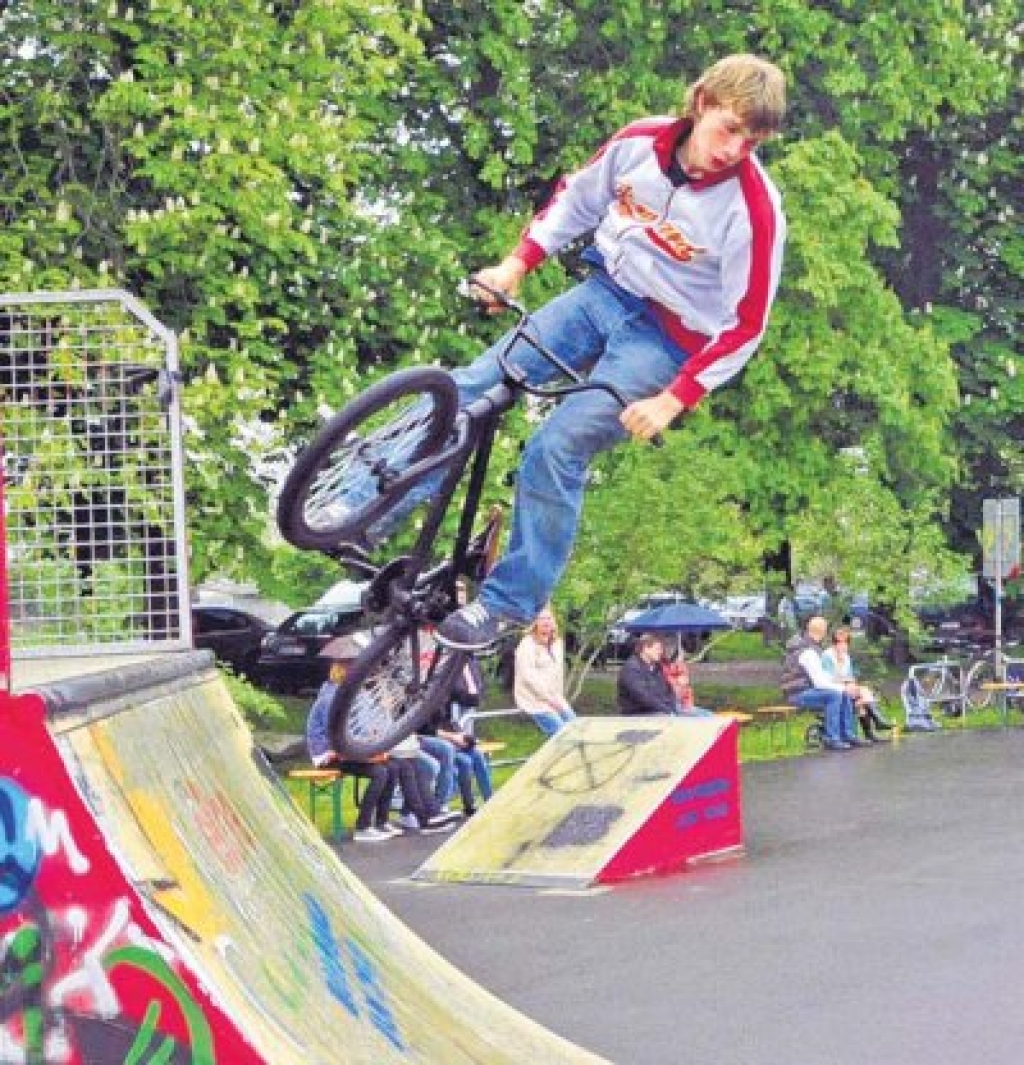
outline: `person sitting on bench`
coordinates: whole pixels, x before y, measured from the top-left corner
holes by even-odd
[[[824,617],[814,616],[807,621],[805,634],[793,637],[787,644],[781,679],[782,692],[788,703],[804,709],[823,713],[823,747],[828,750],[842,751],[870,745],[857,736],[854,718],[853,694],[858,688],[855,682],[833,680],[821,665],[822,645],[827,635],[828,625]]]
[[[369,761],[357,761],[343,758],[333,749],[329,734],[330,709],[337,686],[344,676],[344,666],[336,662],[330,667],[328,679],[321,687],[309,711],[306,728],[307,747],[311,763],[318,768],[335,768],[350,776],[366,779],[368,783],[359,805],[353,839],[360,842],[383,842],[401,834],[401,830],[389,823],[389,813],[398,778],[396,768],[389,764],[386,754]]]
[[[874,743],[881,742],[885,737],[879,736],[875,730],[884,732],[892,729],[892,724],[881,714],[875,692],[857,680],[855,669],[849,650],[851,635],[851,630],[845,627],[839,627],[832,633],[831,646],[824,651],[821,656],[822,664],[828,674],[835,680],[855,682],[857,686],[856,692],[851,694],[863,734],[868,741]]]
[[[674,715],[678,712],[676,696],[662,668],[665,648],[661,637],[651,633],[644,633],[637,638],[631,655],[621,667],[617,683],[618,713],[625,715],[646,715],[661,714]]]
[[[452,830],[452,818],[440,816],[440,812],[422,792],[412,759],[391,759],[387,753],[365,761],[345,758],[333,748],[329,731],[330,711],[338,683],[344,678],[344,665],[336,662],[331,665],[328,678],[321,687],[309,711],[306,730],[307,747],[312,764],[318,768],[335,768],[350,776],[363,778],[369,781],[359,806],[353,840],[360,842],[383,842],[402,834],[402,829],[389,823],[389,815],[396,788],[399,784],[419,831],[426,834]]]

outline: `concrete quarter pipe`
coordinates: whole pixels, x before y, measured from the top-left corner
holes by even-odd
[[[250,734],[206,655],[186,653],[42,688],[38,693],[3,697],[0,709],[0,1063],[206,1065],[426,1062],[431,1063],[587,1063],[601,1060],[530,1021],[459,973],[396,920],[337,860],[254,751]]]

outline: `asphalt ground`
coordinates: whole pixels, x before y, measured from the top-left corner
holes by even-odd
[[[1024,1059],[1024,1011],[1020,1007],[1024,950],[1024,729],[904,736],[898,745],[754,764],[742,769],[745,855],[673,876],[577,893],[521,888],[423,884],[408,879],[440,837],[403,838],[384,844],[343,844],[341,857],[396,914],[436,949],[495,994],[562,1035],[622,1065],[666,1065],[710,1061],[718,1065],[892,1065],[1017,1064]]]

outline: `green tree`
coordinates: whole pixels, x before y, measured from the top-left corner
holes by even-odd
[[[0,196],[0,278],[8,289],[124,284],[181,333],[188,380],[190,491],[196,570],[234,569],[281,589],[330,579],[323,564],[268,548],[266,491],[271,478],[252,458],[303,438],[323,407],[336,407],[376,375],[408,362],[468,360],[498,325],[474,326],[452,295],[457,278],[503,253],[561,172],[582,162],[615,127],[641,114],[673,111],[685,83],[721,53],[751,49],[777,57],[789,74],[793,115],[786,136],[763,153],[786,194],[791,231],[783,291],[764,349],[738,385],[714,396],[659,456],[630,449],[601,463],[567,589],[607,588],[607,607],[585,596],[598,614],[630,594],[632,577],[601,529],[623,529],[614,484],[642,484],[659,519],[638,523],[627,546],[651,581],[720,587],[787,541],[803,560],[823,557],[805,518],[835,504],[834,485],[856,475],[857,497],[902,543],[947,515],[946,489],[960,475],[954,443],[963,445],[970,493],[1020,480],[1020,455],[1004,429],[1020,418],[1018,359],[1020,142],[1019,13],[1015,0],[992,0],[983,9],[945,0],[807,5],[781,0],[732,8],[713,0],[556,0],[364,5],[355,0],[300,0],[293,4],[164,0],[146,5],[20,0],[1,14],[0,113],[8,160]],[[488,499],[501,500],[528,424],[514,417],[500,442]],[[571,252],[530,278],[525,297],[534,305],[567,285],[578,267]],[[893,592],[903,580],[877,551],[878,571],[858,578]],[[284,427],[275,437],[247,432],[261,422]],[[957,387],[972,401],[956,408]]]
[[[9,289],[125,286],[181,335],[187,386],[189,480],[195,576],[211,569],[268,572],[266,487],[257,476],[258,421],[310,413],[326,377],[335,397],[357,389],[365,365],[380,357],[372,293],[394,274],[379,256],[360,254],[381,227],[372,194],[382,162],[375,143],[397,125],[390,91],[418,50],[416,8],[376,4],[372,12],[357,0],[305,0],[297,4],[166,0],[146,5],[26,0],[3,13],[0,115],[7,149],[0,235],[0,280]]]

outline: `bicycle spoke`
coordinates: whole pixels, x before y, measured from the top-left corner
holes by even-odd
[[[330,419],[298,458],[283,485],[278,502],[278,522],[284,537],[299,547],[328,551],[344,542],[360,543],[367,531],[367,526],[387,513],[388,507],[401,501],[413,484],[405,476],[416,463],[441,447],[449,435],[457,412],[457,390],[450,376],[435,367],[399,371],[373,385]]]
[[[353,666],[348,680],[339,691],[338,717],[333,726],[337,747],[355,757],[365,757],[387,751],[426,720],[446,696],[459,659],[457,655],[437,654],[426,648],[417,629],[398,626],[380,633]]]
[[[408,409],[390,418],[377,429],[364,433],[353,432],[331,453],[327,463],[312,481],[305,503],[305,519],[312,529],[333,528],[338,524],[338,512],[349,513],[364,507],[385,491],[410,464],[414,455],[426,437],[432,415],[429,404],[418,398],[410,402]]]
[[[409,698],[416,690],[416,677],[407,645],[403,644],[394,650],[380,667],[362,685],[352,701],[349,711],[347,730],[350,737],[363,743],[375,743],[390,737],[394,731],[396,723],[407,709]]]

